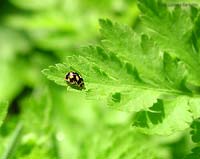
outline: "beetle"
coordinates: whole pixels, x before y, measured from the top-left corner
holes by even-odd
[[[85,89],[84,81],[82,77],[77,73],[73,71],[71,71],[67,73],[65,77],[65,79],[68,85],[72,87],[72,88],[79,89],[80,90]]]

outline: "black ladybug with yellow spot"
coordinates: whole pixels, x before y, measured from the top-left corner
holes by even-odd
[[[72,71],[70,73],[69,71],[66,75],[65,79],[68,84],[69,85],[73,88],[78,89],[80,90],[85,89],[83,78],[77,73]]]

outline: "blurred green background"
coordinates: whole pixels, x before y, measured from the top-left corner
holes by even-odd
[[[66,56],[74,54],[75,50],[82,46],[99,43],[100,39],[98,19],[103,18],[108,18],[113,21],[126,24],[133,28],[138,29],[140,25],[139,16],[139,12],[136,0],[1,0],[0,3],[0,95],[0,101],[5,100],[9,101],[9,109],[8,114],[4,123],[0,130],[0,156],[4,156],[8,155],[16,159],[60,159],[93,159],[100,158],[98,159],[149,158],[168,159],[173,158],[178,159],[185,155],[190,148],[186,144],[189,140],[185,132],[168,137],[157,137],[144,135],[134,131],[131,127],[131,121],[132,114],[109,109],[105,104],[98,101],[94,101],[86,100],[83,94],[79,92],[67,92],[67,89],[57,85],[47,79],[42,75],[41,70],[51,65],[64,61]],[[17,132],[16,125],[22,129],[22,132]]]
[[[0,77],[2,77],[0,83],[0,99],[8,99],[10,102],[25,87],[32,88],[42,83],[42,79],[40,71],[48,65],[57,63],[63,61],[66,56],[72,54],[73,50],[81,46],[95,43],[99,40],[98,23],[98,18],[108,18],[134,26],[139,12],[136,5],[136,2],[131,0],[104,0],[100,1],[94,0],[42,0],[2,0],[0,7],[0,45],[1,50],[0,67]]]

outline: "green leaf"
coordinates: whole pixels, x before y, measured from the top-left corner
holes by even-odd
[[[136,121],[136,125],[140,128],[140,122],[150,129],[145,132],[149,133],[164,134],[168,134],[188,128],[192,120],[192,116],[198,116],[199,114],[193,114],[197,104],[193,104],[198,101],[198,93],[195,98],[194,98],[191,90],[188,89],[185,83],[188,76],[188,72],[185,63],[167,52],[163,52],[154,41],[152,38],[144,34],[140,35],[136,33],[129,27],[115,23],[115,24],[108,20],[100,20],[101,28],[101,32],[104,38],[102,42],[103,46],[91,47],[93,46],[86,47],[78,50],[76,54],[82,56],[77,56],[67,57],[63,64],[58,64],[42,71],[49,79],[55,81],[58,85],[67,86],[67,85],[64,79],[66,74],[70,71],[74,71],[80,74],[84,79],[86,90],[87,97],[92,98],[100,99],[107,102],[108,105],[114,109],[131,112],[137,112],[141,113],[142,117]],[[151,119],[145,118],[146,113],[143,112],[148,112],[147,115]],[[162,105],[155,103],[158,101],[162,101]],[[182,115],[178,117],[175,115],[180,112]]]
[[[189,126],[192,121],[192,113],[190,113],[190,108],[188,104],[189,99],[188,101],[187,97],[180,97],[173,100],[166,100],[162,101],[158,100],[159,101],[152,106],[154,107],[149,108],[149,111],[143,111],[139,112],[135,115],[134,120],[133,126],[135,126],[143,132],[145,133],[154,134],[164,135],[165,134],[171,134],[175,131],[180,131],[185,129],[189,127]]]
[[[194,6],[193,8],[188,7],[187,9],[183,9],[178,5],[171,10],[167,6],[167,5],[163,3],[159,0],[139,0],[139,7],[142,12],[142,21],[145,25],[148,28],[146,29],[148,33],[155,41],[158,44],[162,51],[165,51],[169,53],[173,56],[175,56],[184,62],[186,66],[190,73],[188,79],[189,81],[195,84],[200,84],[199,75],[200,64],[199,47],[199,27],[196,26],[199,24],[199,15],[193,10],[195,10]]]
[[[66,86],[65,79],[66,73],[70,71],[69,68],[70,67],[68,67],[63,64],[56,64],[56,66],[49,66],[49,68],[47,69],[42,70],[42,73],[46,75],[48,79],[55,81],[58,84],[64,86]]]
[[[200,102],[200,98],[199,97],[195,97],[191,99],[188,104],[189,104],[190,112],[192,112],[193,117],[194,119],[198,119],[200,116],[200,107],[199,106]]]
[[[136,78],[136,74],[132,68],[128,68],[131,74],[127,74],[127,64],[120,64],[120,60],[116,57],[113,58],[108,56],[105,54],[108,57],[105,57],[104,62],[96,61],[92,61],[84,57],[67,57],[65,64],[58,64],[55,66],[51,66],[47,69],[43,70],[43,72],[49,79],[53,80],[58,84],[67,86],[67,85],[64,79],[67,72],[72,71],[78,72],[84,79],[87,95],[90,98],[95,98],[106,99],[111,106],[115,106],[116,109],[120,109],[128,111],[137,111],[144,108],[144,109],[152,105],[156,100],[160,93],[156,90],[147,90],[139,85],[140,81]],[[113,97],[119,91],[121,96],[120,101],[116,101]],[[85,51],[89,52],[97,50],[94,48],[87,48]],[[140,97],[144,97],[148,100],[141,102]],[[107,62],[111,65],[110,67],[104,66]],[[135,80],[135,84],[139,83],[138,86],[130,83]],[[130,107],[134,101],[136,107]],[[118,71],[112,71],[115,66]],[[100,70],[99,66],[103,67]],[[135,96],[135,98],[131,97]]]
[[[135,122],[134,121],[133,126],[141,127],[145,127],[149,128],[148,122],[152,122],[152,124],[157,124],[162,122],[164,117],[165,117],[165,114],[163,105],[164,105],[162,100],[158,100],[153,106],[149,108],[149,111],[141,111],[135,114],[134,118]]]
[[[6,102],[0,102],[0,128],[6,116],[8,107],[8,103]]]
[[[199,159],[200,157],[200,147],[197,147],[193,148],[191,153],[184,157],[184,159]]]
[[[146,35],[141,35],[141,36],[136,33],[129,27],[117,24],[113,24],[108,20],[101,20],[100,23],[102,28],[101,32],[104,38],[103,43],[104,48],[108,51],[115,53],[119,57],[125,61],[127,61],[136,67],[137,70],[141,79],[149,83],[159,87],[163,87],[169,89],[175,89],[172,87],[179,87],[177,89],[182,89],[181,86],[184,85],[184,79],[188,72],[184,69],[185,65],[177,60],[169,56],[168,53],[164,53],[159,49],[158,45],[154,42],[152,38],[151,38]],[[180,76],[174,76],[178,74]]]
[[[192,131],[191,129],[192,138],[192,141],[196,143],[200,142],[200,135],[199,137],[200,129],[200,119],[197,119],[193,121],[190,127],[191,127]]]
[[[199,154],[200,147],[198,145],[200,142],[200,135],[199,137],[200,129],[200,118],[196,119],[195,119],[190,126],[191,130],[190,132],[192,140],[195,144],[196,143],[198,144],[193,148],[192,148],[191,152],[187,155],[186,155],[184,159],[198,159],[200,156],[200,152]]]

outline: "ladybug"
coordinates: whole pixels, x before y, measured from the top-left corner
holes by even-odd
[[[78,89],[80,90],[85,89],[83,78],[77,73],[75,72],[70,71],[72,72],[68,72],[66,75],[65,79],[68,84],[69,85],[73,88]]]

